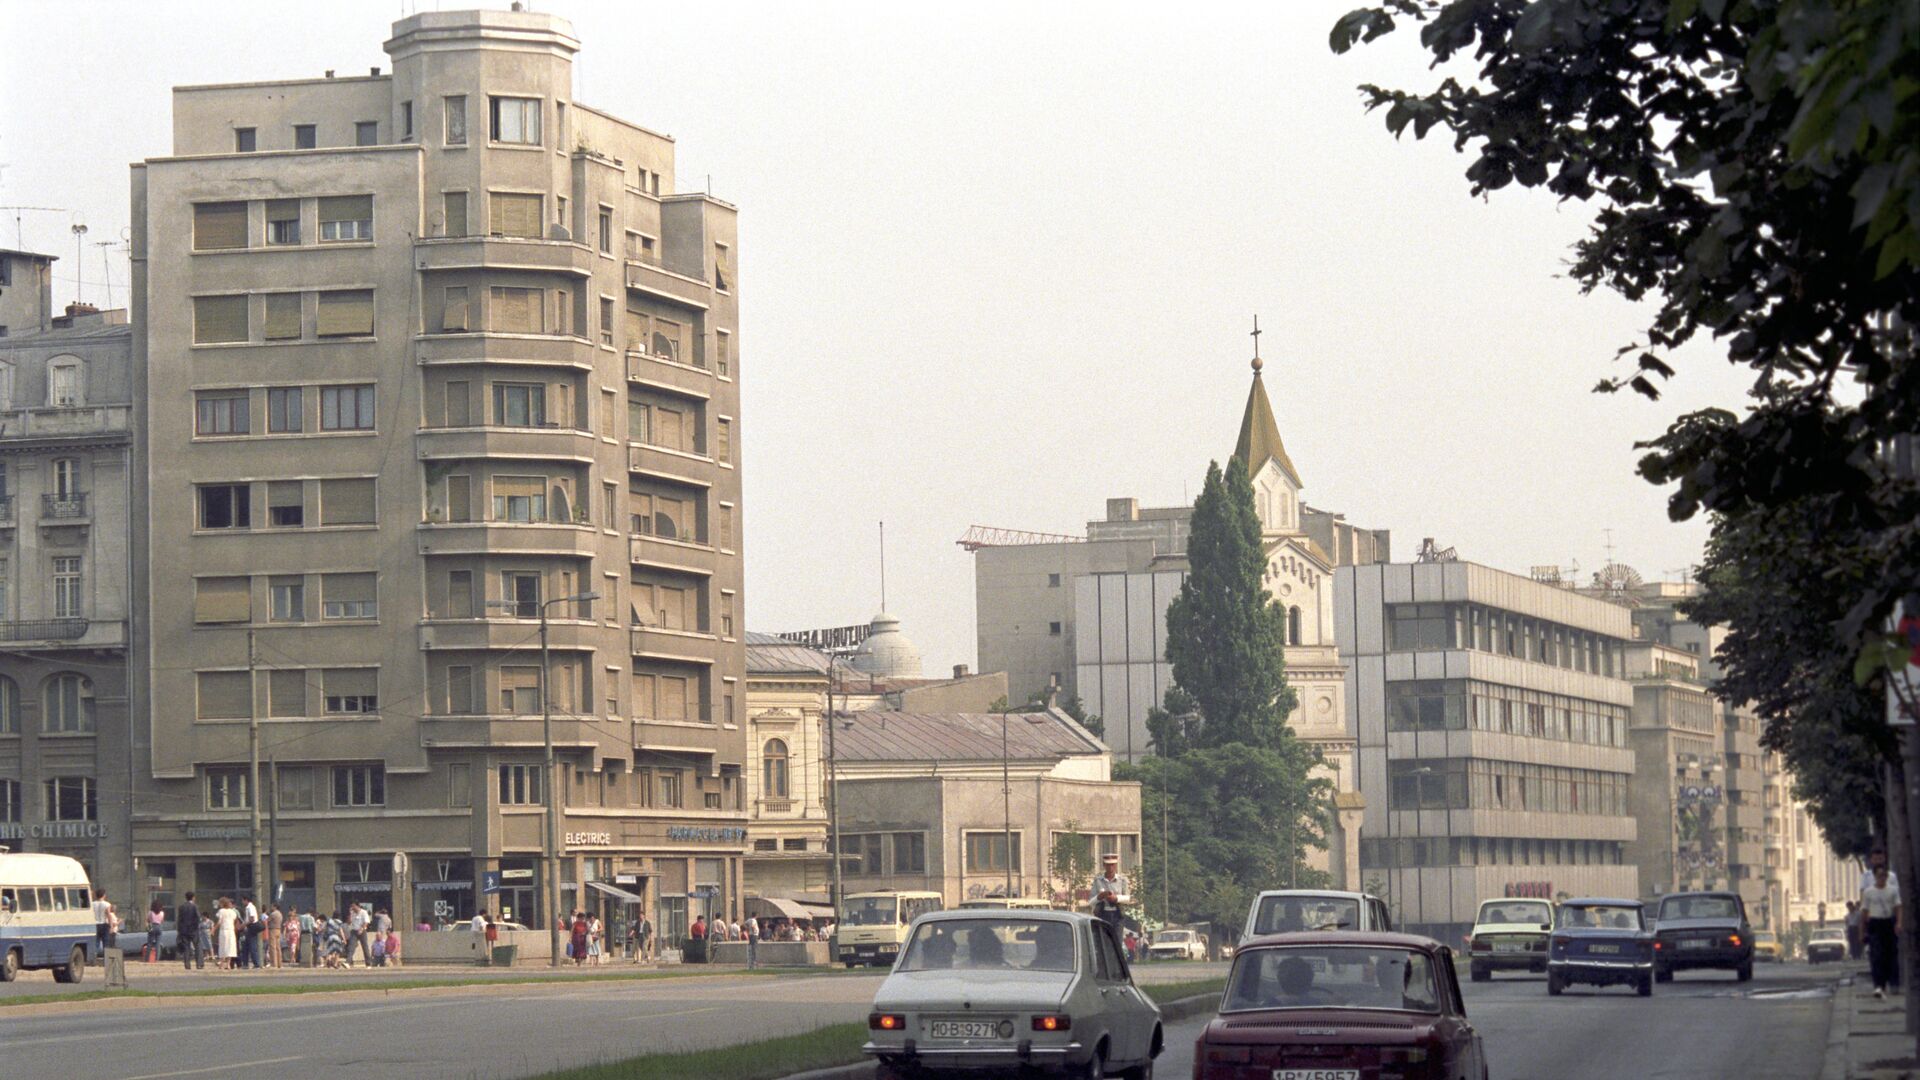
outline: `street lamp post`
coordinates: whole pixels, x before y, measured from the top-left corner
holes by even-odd
[[[825,718],[826,740],[827,790],[826,795],[828,815],[831,893],[830,898],[835,928],[836,950],[839,924],[843,900],[842,866],[838,825],[839,798],[837,788],[838,777],[835,750],[835,731],[834,694],[836,675],[833,658],[828,656],[828,686]]]
[[[558,915],[560,888],[559,860],[561,851],[558,804],[563,789],[558,776],[551,712],[548,609],[552,604],[588,602],[600,599],[600,593],[589,592],[569,596],[552,598],[538,604],[541,673],[540,688],[545,775],[547,784],[543,849],[546,866],[544,905],[550,931],[550,966],[561,967],[564,948]],[[515,600],[488,601],[488,606],[518,610],[525,606],[524,602]]]

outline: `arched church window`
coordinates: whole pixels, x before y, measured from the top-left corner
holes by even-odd
[[[1291,606],[1288,612],[1288,645],[1299,646],[1302,642],[1302,615],[1300,606]]]

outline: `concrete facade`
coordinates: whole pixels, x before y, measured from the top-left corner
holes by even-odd
[[[1468,930],[1480,899],[1504,895],[1635,895],[1639,880],[1625,853],[1637,836],[1627,794],[1635,766],[1628,731],[1634,692],[1623,674],[1622,652],[1632,632],[1625,609],[1563,589],[1465,561],[1342,567],[1335,570],[1335,634],[1348,669],[1346,701],[1358,743],[1359,789],[1367,798],[1360,859],[1365,886],[1387,898],[1399,924],[1453,942]]]
[[[0,248],[0,338],[41,333],[53,328],[53,320],[57,314],[53,306],[52,266],[57,257],[45,254]]]
[[[87,866],[92,880],[129,912],[134,889],[129,842],[129,786],[127,654],[130,595],[129,521],[133,342],[124,311],[94,313],[76,308],[59,329],[0,338],[0,847],[73,856]]]
[[[176,89],[172,154],[133,166],[135,320],[140,325],[136,545],[165,568],[135,582],[144,615],[135,634],[136,857],[166,891],[249,889],[248,726],[259,720],[265,807],[278,813],[280,881],[292,902],[342,908],[350,900],[413,906],[420,918],[469,916],[477,905],[534,924],[542,867],[542,803],[556,786],[563,801],[563,903],[580,904],[580,881],[613,880],[644,897],[667,938],[701,911],[737,912],[745,834],[738,304],[735,208],[705,195],[673,192],[673,140],[573,100],[571,26],[552,15],[516,11],[422,13],[393,24],[391,74]],[[553,710],[560,780],[541,777],[541,697]],[[537,652],[541,611],[551,615],[551,669]],[[410,855],[413,889],[392,883],[395,852]],[[505,875],[497,897],[478,890],[489,870]],[[594,591],[598,601],[549,603]]]
[[[1635,775],[1628,794],[1638,830],[1627,855],[1639,871],[1639,896],[1651,898],[1678,891],[1728,888],[1727,868],[1725,775],[1716,702],[1706,689],[1693,653],[1656,643],[1635,641],[1625,648],[1626,676],[1633,684],[1634,703],[1630,739],[1635,761]],[[1750,917],[1759,923],[1761,914],[1756,901]]]

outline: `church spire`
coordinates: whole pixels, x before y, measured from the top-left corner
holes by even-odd
[[[1259,355],[1259,329],[1256,315],[1252,335],[1254,339],[1253,379],[1234,453],[1245,465],[1250,477],[1257,477],[1269,460],[1277,462],[1296,488],[1304,486],[1284,447],[1262,379],[1263,362]]]

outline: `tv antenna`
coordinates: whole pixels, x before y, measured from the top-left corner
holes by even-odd
[[[69,209],[38,206],[14,205],[0,206],[0,211],[13,211],[16,224],[16,246],[24,251],[24,243],[22,219],[24,212],[70,213]]]
[[[75,294],[76,302],[84,302],[83,244],[84,237],[89,230],[83,222],[75,220],[69,229],[75,237],[76,251],[75,276]]]

